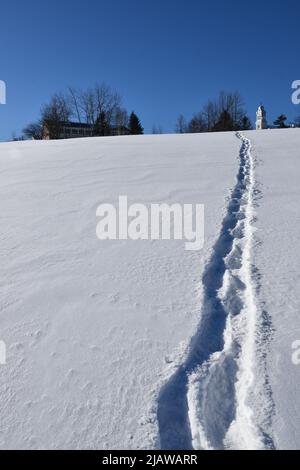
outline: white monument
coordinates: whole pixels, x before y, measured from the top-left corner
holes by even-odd
[[[256,113],[256,130],[260,130],[268,128],[267,127],[266,111],[264,107],[264,106],[260,105]]]

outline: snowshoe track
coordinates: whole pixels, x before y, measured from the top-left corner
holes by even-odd
[[[187,358],[170,380],[162,389],[158,401],[158,418],[161,449],[269,449],[274,447],[272,438],[263,428],[263,423],[257,422],[255,414],[256,407],[263,407],[267,414],[272,408],[267,392],[256,386],[254,373],[255,363],[260,354],[260,338],[267,336],[260,331],[263,320],[256,304],[256,288],[253,274],[252,257],[255,185],[253,159],[250,140],[237,133],[237,137],[241,140],[240,163],[236,186],[232,192],[219,237],[214,246],[212,256],[206,268],[202,279],[204,291],[201,322],[198,331],[192,340]],[[259,382],[265,384],[265,380]]]

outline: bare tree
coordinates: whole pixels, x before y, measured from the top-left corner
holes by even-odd
[[[129,119],[128,114],[125,108],[117,107],[116,107],[113,118],[113,125],[121,131],[123,129],[128,127]]]
[[[94,96],[97,114],[98,117],[101,113],[105,113],[107,121],[111,125],[113,117],[117,109],[121,107],[122,101],[121,96],[117,92],[113,90],[104,83],[100,84],[96,84],[94,91]]]
[[[300,128],[300,116],[297,116],[294,120],[292,124],[293,124],[294,127],[299,128]]]
[[[180,134],[182,134],[186,132],[187,130],[187,126],[185,118],[182,114],[180,114],[177,120],[176,126],[175,129],[175,133]]]
[[[31,124],[24,129],[26,137],[35,138],[43,133],[43,127],[47,125],[50,139],[60,138],[63,124],[69,122],[72,117],[76,122],[89,124],[93,127],[94,133],[97,136],[100,128],[101,135],[110,135],[112,126],[122,129],[127,127],[128,123],[128,116],[126,111],[122,106],[122,99],[119,94],[104,83],[97,84],[93,87],[82,91],[70,86],[66,93],[57,93],[53,95],[49,103],[42,107],[40,121]]]
[[[35,123],[31,123],[24,128],[23,131],[24,135],[29,139],[40,140],[43,138],[43,126],[41,122],[39,121]]]
[[[116,120],[121,121],[121,115],[125,126],[126,118],[125,113],[121,106],[122,102],[121,96],[104,83],[97,84],[92,88],[85,91],[77,92],[73,89],[71,89],[73,106],[80,121],[79,122],[83,121],[94,126],[95,126],[101,115],[101,120],[103,120],[105,115],[105,121],[110,128]]]
[[[213,101],[209,100],[204,106],[202,111],[198,114],[194,115],[188,126],[188,132],[207,132],[219,130],[237,130],[242,129],[245,124],[245,120],[246,114],[243,107],[243,100],[238,92],[229,92],[221,91],[217,99]]]
[[[218,110],[220,115],[225,111],[229,113],[236,129],[239,129],[241,121],[245,115],[244,104],[242,99],[240,93],[236,91],[232,93],[230,92],[221,91],[218,102],[219,105]]]
[[[190,133],[201,133],[206,131],[207,130],[205,122],[203,118],[202,113],[198,113],[194,115],[188,125],[187,130]]]
[[[69,87],[68,89],[70,100],[70,104],[72,108],[72,115],[74,115],[78,121],[79,122],[81,122],[82,118],[81,120],[82,116],[80,106],[80,92],[78,92],[78,90],[73,87]]]
[[[235,91],[234,93],[229,94],[230,103],[230,107],[229,111],[236,126],[238,126],[245,115],[244,104],[243,100],[239,92]]]
[[[23,135],[19,136],[17,135],[15,131],[14,132],[13,130],[12,135],[11,141],[15,142],[18,141],[22,141],[24,140],[24,136]]]
[[[42,108],[41,113],[42,118],[41,119],[43,125],[47,124],[49,128],[50,136],[51,139],[59,139],[61,132],[63,123],[69,122],[70,118],[72,115],[72,108],[68,99],[64,94],[61,93],[53,95],[49,103]]]
[[[203,109],[202,116],[204,123],[205,123],[206,131],[211,131],[214,127],[219,119],[220,113],[217,103],[210,100],[206,103],[206,104]]]
[[[80,93],[79,102],[79,107],[81,114],[82,112],[84,122],[89,123],[87,124],[95,125],[98,116],[97,115],[97,108],[95,99],[94,92],[91,88],[87,90]]]
[[[153,125],[152,129],[152,133],[153,135],[158,134],[163,134],[163,130],[161,126]]]
[[[55,93],[52,97],[49,103],[42,108],[42,117],[45,119],[59,119],[64,122],[68,122],[72,114],[72,108],[68,96],[62,93]]]

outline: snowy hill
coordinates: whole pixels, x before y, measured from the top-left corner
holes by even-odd
[[[292,343],[300,338],[298,252],[300,131],[296,130],[279,131],[247,132],[241,137],[233,133],[122,137],[0,144],[1,273],[0,306],[0,338],[6,345],[6,365],[0,365],[0,449],[24,449],[247,448],[299,448],[300,407],[297,391],[300,369],[292,363]],[[205,245],[201,251],[185,251],[182,240],[99,240],[96,236],[96,209],[100,203],[117,204],[119,195],[126,195],[131,203],[205,204]]]

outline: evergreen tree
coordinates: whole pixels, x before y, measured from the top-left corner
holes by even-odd
[[[282,115],[281,115],[274,121],[274,125],[278,128],[286,128],[288,127],[285,122],[286,122],[287,118],[283,113]]]
[[[214,125],[213,131],[218,132],[231,131],[235,130],[235,125],[231,115],[227,110],[223,110],[220,115],[219,119],[215,126]]]
[[[103,110],[99,115],[96,121],[95,126],[95,135],[98,136],[109,136],[110,134],[110,126],[106,116],[106,114]]]
[[[252,125],[250,119],[246,115],[242,118],[241,123],[241,130],[252,130]]]
[[[137,115],[133,112],[132,112],[129,119],[129,133],[132,135],[139,135],[144,133],[144,130],[141,124],[140,120]]]
[[[187,128],[187,132],[190,133],[202,133],[207,131],[207,129],[203,118],[201,113],[199,113],[194,115],[188,124]]]

